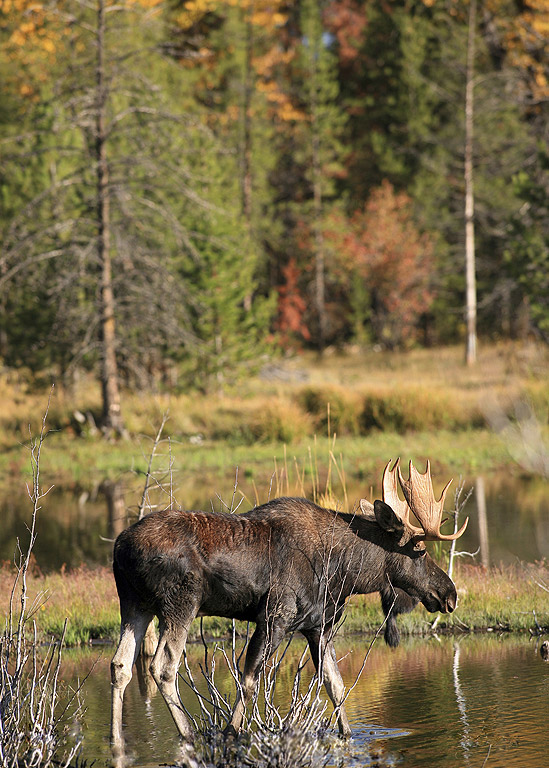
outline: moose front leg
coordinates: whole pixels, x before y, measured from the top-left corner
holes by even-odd
[[[241,728],[246,708],[256,689],[262,665],[277,649],[285,635],[285,628],[275,626],[268,627],[264,622],[258,623],[250,641],[246,655],[241,685],[238,691],[237,697],[230,722],[225,729],[225,736],[234,736]]]
[[[322,678],[329,697],[334,707],[336,713],[340,735],[346,738],[351,736],[351,730],[344,705],[345,695],[345,687],[337,665],[335,649],[332,641],[318,631],[305,634],[317,672],[322,674]]]

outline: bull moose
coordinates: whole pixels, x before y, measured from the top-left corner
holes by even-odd
[[[192,620],[198,616],[220,616],[253,622],[256,626],[246,651],[241,688],[226,732],[235,733],[241,727],[246,706],[255,689],[263,663],[275,652],[286,633],[300,631],[307,640],[315,667],[321,672],[327,692],[336,710],[340,734],[347,736],[351,733],[344,705],[344,685],[337,666],[333,642],[333,632],[350,595],[380,592],[386,614],[397,596],[396,610],[407,611],[420,600],[429,612],[453,612],[458,598],[454,583],[426,552],[425,540],[451,540],[462,536],[468,521],[452,536],[440,533],[444,501],[449,482],[436,502],[428,462],[425,473],[419,473],[410,461],[408,480],[403,479],[398,459],[391,470],[389,461],[383,473],[382,499],[371,503],[362,498],[355,514],[326,509],[302,498],[277,498],[244,514],[168,510],[151,513],[121,533],[115,541],[113,567],[120,602],[121,638],[111,664],[112,688],[112,745],[122,744],[122,710],[124,693],[143,637],[154,615],[159,618],[159,642],[150,668],[183,740],[192,741],[193,730],[180,702],[176,684],[177,671]],[[386,638],[393,645],[399,642],[394,621]],[[421,527],[411,524],[410,511],[415,515]],[[398,484],[405,498],[398,497]]]

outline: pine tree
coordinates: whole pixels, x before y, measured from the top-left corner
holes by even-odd
[[[268,333],[274,306],[272,298],[261,297],[256,291],[257,259],[247,239],[248,234],[247,225],[241,212],[238,191],[238,177],[231,162],[217,163],[215,169],[207,167],[211,160],[204,157],[204,175],[211,179],[216,177],[219,197],[216,201],[216,207],[204,217],[196,210],[193,231],[193,237],[199,257],[194,263],[181,263],[181,275],[184,283],[192,284],[194,296],[191,318],[196,342],[188,349],[184,362],[188,383],[206,392],[213,391],[221,395],[244,377],[257,372],[264,363],[269,350]],[[251,306],[248,300],[251,294],[255,296]]]
[[[532,328],[549,344],[549,153],[544,149],[539,150],[537,168],[529,173],[520,171],[513,180],[518,195],[523,202],[520,212],[511,223],[512,238],[505,257],[507,271],[513,283],[518,289],[518,306],[523,309],[519,314],[520,334],[524,335]]]

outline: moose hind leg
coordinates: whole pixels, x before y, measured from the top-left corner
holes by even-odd
[[[132,668],[139,651],[140,646],[148,626],[153,618],[152,614],[133,612],[128,616],[124,610],[122,613],[121,634],[118,646],[111,663],[111,679],[112,683],[111,698],[111,742],[114,750],[123,751],[122,721],[123,700],[125,690],[132,677]]]
[[[337,714],[339,732],[341,736],[348,737],[352,734],[344,704],[345,696],[345,687],[337,663],[335,649],[332,641],[315,632],[306,635],[317,672],[321,671],[325,688]]]
[[[193,729],[184,711],[179,695],[176,682],[180,659],[185,647],[188,631],[186,627],[170,625],[161,626],[159,643],[151,665],[151,672],[169,709],[181,737],[188,742],[193,742]]]

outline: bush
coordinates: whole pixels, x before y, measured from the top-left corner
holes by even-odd
[[[360,395],[354,391],[331,387],[306,387],[297,396],[297,402],[313,419],[315,429],[322,434],[330,436],[334,433],[341,435],[350,435],[357,436],[360,432]]]
[[[254,438],[261,441],[272,442],[292,443],[312,434],[314,430],[313,421],[309,414],[305,413],[298,404],[281,398],[277,398],[269,401],[265,406],[258,409],[255,416],[255,422],[252,427]]]
[[[549,423],[549,384],[545,381],[532,382],[527,385],[524,392],[525,400],[531,405],[531,409],[541,424],[545,424]]]
[[[485,418],[475,409],[468,408],[452,399],[448,395],[430,390],[400,389],[387,392],[370,392],[365,394],[359,419],[361,431],[366,434],[372,430],[393,431],[402,434],[408,431],[421,431],[435,429],[452,429],[482,426]]]

